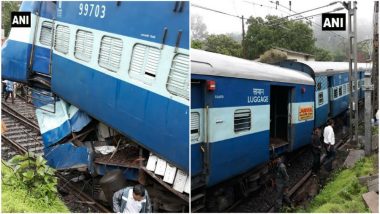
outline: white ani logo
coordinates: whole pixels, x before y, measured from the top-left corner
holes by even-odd
[[[330,28],[334,28],[336,27],[338,28],[344,26],[344,18],[331,18],[331,20],[329,19],[325,19],[325,23],[324,21],[323,26],[325,29],[326,27]]]

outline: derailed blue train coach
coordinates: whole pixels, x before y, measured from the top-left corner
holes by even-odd
[[[168,184],[169,190],[180,196],[183,203],[188,196],[189,190],[189,161],[188,157],[189,119],[189,2],[89,2],[85,1],[67,2],[63,1],[51,2],[31,2],[27,1],[22,3],[20,11],[31,11],[31,28],[12,28],[9,36],[2,49],[2,78],[26,84],[31,88],[29,94],[33,99],[45,149],[45,157],[50,165],[58,169],[73,169],[83,168],[95,175],[103,175],[112,168],[120,168],[127,179],[137,180],[142,171]]]

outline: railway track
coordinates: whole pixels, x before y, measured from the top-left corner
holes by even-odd
[[[303,149],[298,152],[288,159],[287,166],[287,170],[290,177],[290,188],[288,192],[288,197],[292,198],[298,190],[302,189],[308,180],[312,178],[311,168],[312,164],[312,155],[310,149]],[[250,195],[239,200],[226,210],[223,212],[274,212],[275,190],[271,188],[264,187],[257,192],[250,194]],[[344,145],[349,136],[340,134],[337,137],[338,144],[337,142],[336,147],[338,149]],[[321,160],[321,165],[325,159],[325,155],[322,155]]]
[[[8,160],[16,154],[24,154],[28,152],[32,152],[38,155],[43,155],[43,148],[42,139],[40,134],[38,125],[36,123],[36,118],[34,114],[34,108],[30,107],[25,107],[26,105],[23,101],[17,100],[13,105],[9,105],[8,103],[2,102],[2,120],[6,126],[6,132],[1,135],[2,139],[2,157],[4,160]],[[77,202],[80,202],[91,208],[90,212],[95,212],[108,213],[112,211],[96,201],[90,196],[79,188],[69,180],[64,175],[57,171],[56,175],[64,185],[57,187],[67,192],[68,192],[78,198]],[[26,108],[24,110],[22,106]]]
[[[39,128],[35,121],[31,120],[32,116],[31,110],[23,111],[18,111],[12,108],[11,106],[4,102],[2,102],[2,122],[4,122],[6,127],[6,133],[2,134],[2,138],[7,142],[12,141],[18,144],[26,149],[27,151],[32,152],[38,155],[43,155],[43,149],[42,138],[40,134]],[[11,151],[10,147],[6,145],[2,145],[1,151],[3,159],[9,159],[16,154],[14,151]],[[29,115],[29,118],[25,117]],[[22,114],[18,112],[24,113]]]

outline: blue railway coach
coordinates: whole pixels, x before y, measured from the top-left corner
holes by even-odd
[[[307,74],[297,71],[208,52],[197,50],[191,50],[191,138],[191,158],[192,188],[200,185],[196,183],[204,181],[206,186],[213,186],[250,170],[269,161],[270,149],[278,153],[294,150],[308,144],[314,123],[314,80]],[[203,174],[205,178],[199,179]]]
[[[335,117],[344,112],[348,109],[349,101],[349,82],[348,78],[349,64],[348,62],[333,62],[311,61],[284,61],[279,64],[280,66],[301,71],[306,73],[313,77],[314,77],[316,86],[315,89],[315,113],[316,117],[315,122],[315,126],[318,127],[323,126],[329,117]],[[364,99],[364,92],[362,88],[364,81],[363,77],[366,70],[371,69],[370,65],[365,63],[358,63],[357,84],[352,83],[353,92],[358,88],[358,96],[359,100]]]
[[[78,139],[66,140],[75,132],[78,136],[87,131],[86,127],[91,126],[91,121],[98,123],[96,130],[98,136],[103,135],[102,140],[121,134],[130,141],[136,143],[150,153],[149,161],[157,160],[157,170],[150,168],[153,174],[158,172],[158,165],[172,168],[177,179],[184,180],[181,184],[165,179],[186,200],[184,187],[189,169],[189,122],[189,2],[183,1],[169,2],[150,2],[70,1],[36,2],[24,1],[19,11],[31,11],[31,28],[12,28],[10,35],[2,50],[2,78],[24,83],[33,88],[34,103],[38,108],[36,112],[45,146],[45,157],[51,165],[59,169],[85,167],[101,175],[108,171],[107,167],[122,167],[127,178],[137,179],[136,167],[122,161],[115,163],[93,159],[92,147],[74,143]]]

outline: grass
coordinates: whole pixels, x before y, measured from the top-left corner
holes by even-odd
[[[36,198],[29,194],[27,190],[21,185],[12,186],[2,183],[2,191],[1,197],[2,201],[1,206],[1,213],[9,213],[13,212],[22,213],[20,212],[35,213],[45,212],[52,213],[61,213],[65,212],[66,213],[70,212],[66,205],[62,202],[58,196],[54,199],[46,203],[44,198]],[[2,164],[1,170],[3,178],[5,174],[13,174],[12,170]]]
[[[298,212],[305,212],[328,213],[341,212],[350,213],[354,213],[358,212],[362,213],[371,211],[366,207],[364,200],[362,199],[362,195],[368,191],[367,187],[359,184],[358,177],[372,174],[375,170],[375,157],[371,156],[363,159],[356,163],[355,167],[351,169],[344,169],[336,172],[332,177],[332,179],[311,202],[307,209],[302,209],[296,211]]]

